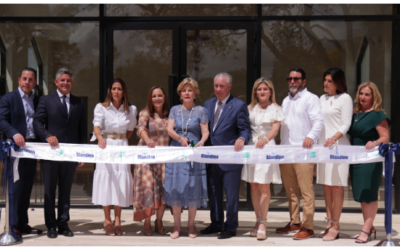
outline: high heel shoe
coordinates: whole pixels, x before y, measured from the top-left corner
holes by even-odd
[[[123,232],[122,231],[121,225],[117,226],[115,226],[115,220],[113,223],[115,234],[116,235],[118,236],[122,236]]]
[[[371,241],[371,233],[368,233],[362,230],[361,231],[361,232],[368,235],[368,237],[366,241],[359,239],[359,235],[355,240],[356,240],[355,243],[368,243],[366,242]]]
[[[339,239],[340,228],[338,222],[339,221],[336,221],[331,218],[329,218],[329,221],[332,226],[329,228],[328,232],[332,233],[330,234],[328,233],[323,237],[323,241],[332,241],[338,239]],[[333,237],[332,235],[333,233]]]
[[[250,230],[250,237],[257,237],[258,229],[259,228],[254,228]],[[257,220],[257,224],[258,222],[260,219],[261,218],[257,218],[256,222]]]
[[[147,229],[143,228],[143,233],[147,236],[151,236],[152,235],[151,224],[150,222],[150,230],[145,230]]]
[[[265,240],[267,239],[267,235],[266,231],[258,230],[257,235],[257,240]],[[267,226],[267,220],[262,220],[259,218],[258,217],[257,222],[260,224],[264,224],[265,226],[266,228]]]
[[[330,231],[328,230],[332,227],[327,227],[324,232],[318,235],[318,238],[322,238]],[[329,222],[331,218],[329,218],[325,217],[325,221],[323,222]]]
[[[373,227],[370,229],[370,233],[371,235],[374,234],[374,239],[376,239],[376,234],[377,230]],[[372,239],[372,236],[371,237]]]
[[[103,226],[106,232],[106,235],[112,236],[116,236],[115,235],[114,229],[112,224],[111,223],[106,225],[104,223]]]
[[[156,219],[154,223],[155,225],[155,231],[160,234],[162,235],[166,235],[167,232],[166,231],[164,228],[165,227],[161,227],[159,230],[157,222],[158,219]]]

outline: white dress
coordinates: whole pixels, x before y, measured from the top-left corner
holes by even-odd
[[[92,202],[97,205],[107,206],[111,205],[115,205],[123,207],[128,207],[133,204],[133,181],[130,164],[113,164],[97,163],[93,179],[93,185]],[[137,122],[136,118],[137,110],[135,106],[133,105],[129,107],[129,114],[126,115],[122,104],[118,111],[111,102],[108,108],[99,103],[95,106],[93,124],[101,128],[102,132],[111,133],[125,133],[128,131],[133,131]],[[105,138],[107,145],[120,145],[127,146],[128,142],[127,139],[116,139],[116,140]],[[91,141],[93,141],[97,138],[93,135]]]
[[[252,110],[249,110],[250,121],[252,137],[250,141],[249,140],[249,145],[255,145],[258,140],[258,136],[267,136],[271,132],[272,128],[273,122],[278,121],[284,121],[284,115],[281,108],[277,105],[273,104],[269,105],[266,109],[261,109],[257,103]],[[279,164],[245,164],[242,170],[242,180],[252,183],[268,184],[272,182],[273,183],[281,184],[282,183],[280,171]],[[268,145],[276,145],[275,140],[273,139],[268,142],[267,146]]]
[[[323,145],[327,139],[335,135],[339,130],[343,135],[343,137],[337,141],[338,146],[343,145],[351,145],[349,140],[346,134],[350,127],[353,111],[353,102],[351,97],[346,92],[338,95],[328,96],[327,94],[320,96],[321,107],[322,115],[323,113],[324,126],[317,144]],[[331,186],[348,186],[349,164],[325,163],[317,163],[317,178],[316,183]]]

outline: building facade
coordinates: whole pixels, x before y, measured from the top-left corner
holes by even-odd
[[[75,74],[72,93],[85,101],[88,131],[92,131],[93,110],[96,104],[104,100],[107,86],[115,77],[122,78],[128,85],[130,102],[140,110],[145,107],[147,95],[151,86],[160,85],[167,89],[170,105],[179,104],[179,98],[176,89],[180,81],[189,75],[199,81],[200,95],[197,101],[200,105],[213,96],[213,76],[222,71],[229,72],[233,77],[232,94],[250,104],[252,87],[255,80],[261,76],[271,79],[275,86],[277,101],[280,105],[288,93],[286,78],[290,68],[301,67],[307,72],[307,88],[319,96],[323,94],[322,74],[327,68],[340,67],[346,74],[349,94],[354,98],[358,84],[370,80],[377,84],[383,98],[383,106],[391,120],[391,142],[400,142],[400,132],[396,131],[400,119],[396,114],[400,107],[396,100],[400,97],[400,5],[393,4],[83,4],[0,4],[0,96],[17,88],[20,68],[28,66],[38,69],[38,85],[34,91],[40,95],[46,95],[56,90],[54,82],[55,72],[62,67],[70,68]],[[91,199],[94,164],[87,164],[76,172],[71,201],[74,206],[92,206]],[[273,185],[271,187],[271,209],[287,209],[287,202],[283,185]],[[44,202],[42,179],[39,162],[31,202],[39,207]],[[394,212],[400,211],[400,182],[400,171],[394,170]],[[252,209],[249,187],[245,182],[241,184],[241,210]],[[351,187],[345,189],[344,210],[359,210],[359,204],[353,201]],[[315,184],[317,210],[323,210],[325,206],[322,186]],[[383,209],[384,187],[381,183],[379,208]],[[134,134],[129,141],[131,145],[137,145],[139,138]]]

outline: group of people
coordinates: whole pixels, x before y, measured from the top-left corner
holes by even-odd
[[[197,80],[187,77],[176,88],[182,104],[169,108],[165,90],[160,86],[153,86],[148,95],[146,108],[141,111],[137,122],[137,108],[129,103],[127,87],[122,79],[117,78],[108,86],[106,100],[95,107],[93,123],[93,140],[98,140],[99,147],[104,149],[109,145],[128,145],[128,139],[136,127],[140,145],[152,148],[156,146],[193,147],[232,145],[234,151],[240,151],[247,143],[262,150],[265,145],[275,145],[275,139],[281,127],[281,145],[300,145],[306,149],[318,144],[328,147],[337,147],[341,145],[365,145],[366,151],[388,142],[390,121],[381,106],[382,98],[376,85],[369,81],[358,86],[354,109],[352,98],[348,95],[344,72],[338,68],[330,68],[321,76],[325,93],[320,98],[306,89],[306,73],[300,68],[290,69],[287,79],[289,93],[280,107],[276,102],[273,83],[268,79],[260,78],[255,81],[252,91],[250,105],[231,95],[232,77],[227,73],[218,73],[214,79],[214,97],[204,102],[204,107],[195,104],[199,91]],[[283,183],[289,204],[289,222],[286,226],[275,229],[277,233],[297,232],[292,238],[299,240],[314,237],[314,221],[315,201],[313,184],[314,163],[271,164],[207,164],[195,162],[135,165],[133,178],[129,164],[96,164],[93,183],[93,203],[103,206],[105,216],[104,227],[107,235],[122,235],[121,220],[121,207],[134,206],[133,221],[144,221],[143,234],[152,235],[151,216],[155,214],[154,228],[156,232],[163,235],[167,234],[162,221],[165,209],[169,207],[174,219],[174,227],[169,237],[175,239],[181,235],[181,213],[184,207],[188,209],[188,237],[196,238],[195,216],[197,208],[209,206],[211,225],[200,231],[201,235],[218,233],[219,240],[235,237],[238,226],[239,189],[241,180],[249,182],[251,187],[251,197],[256,217],[254,228],[250,232],[250,236],[262,240],[266,240],[267,216],[271,196],[270,183]],[[36,83],[36,71],[25,67],[21,72],[18,89],[5,95],[0,101],[0,128],[3,132],[3,139],[12,138],[18,146],[23,147],[26,142],[38,141],[47,142],[54,148],[60,143],[86,143],[86,127],[82,101],[70,93],[73,82],[71,72],[63,67],[57,72],[55,83],[58,89],[53,93],[39,99],[31,92]],[[316,176],[317,183],[323,185],[327,217],[326,231],[317,236],[326,241],[338,239],[340,230],[339,222],[344,199],[344,187],[348,185],[349,172],[355,201],[360,202],[365,223],[355,243],[366,243],[376,231],[373,224],[378,207],[378,195],[383,163],[375,163],[351,165],[347,164],[318,163]],[[73,237],[73,233],[68,227],[71,186],[76,167],[84,164],[41,160],[45,189],[45,220],[49,238],[55,238],[59,234]],[[27,212],[37,161],[28,159],[19,159],[18,168],[20,179],[14,183],[14,205],[16,212],[12,222],[17,233],[43,233],[29,226]],[[55,216],[55,193],[57,182],[59,186],[58,205],[58,217]],[[224,217],[223,195],[225,191],[226,198],[226,221]],[[300,220],[300,192],[303,202],[303,216]],[[114,207],[115,219],[111,220],[111,206]]]

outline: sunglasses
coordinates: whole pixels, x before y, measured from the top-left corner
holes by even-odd
[[[289,77],[285,79],[290,82],[293,80],[295,82],[296,82],[303,79],[304,78],[294,77]]]

